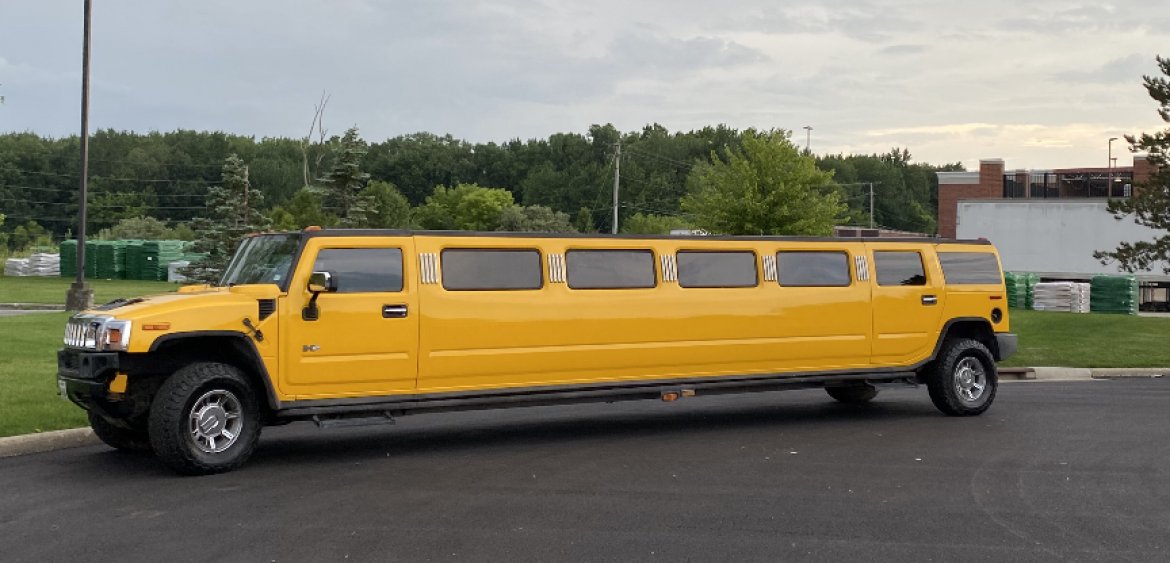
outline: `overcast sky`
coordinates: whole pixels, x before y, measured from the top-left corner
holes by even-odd
[[[590,124],[611,122],[626,132],[656,121],[674,132],[722,123],[735,127],[786,128],[803,144],[809,124],[813,152],[883,152],[894,145],[908,147],[917,162],[977,164],[980,158],[1005,158],[1008,169],[1106,165],[1107,137],[1164,127],[1141,84],[1141,75],[1156,73],[1155,54],[1170,56],[1170,8],[1161,0],[1128,1],[1032,0],[637,1],[633,0],[416,1],[334,0],[94,0],[92,66],[91,127],[141,131],[182,129],[217,130],[259,136],[304,136],[321,91],[330,93],[325,125],[336,134],[356,123],[371,142],[416,131],[446,133],[475,142],[545,137],[554,132],[586,132]],[[63,136],[78,131],[82,0],[0,0],[0,129]],[[1121,167],[1133,161],[1121,142],[1113,144]]]

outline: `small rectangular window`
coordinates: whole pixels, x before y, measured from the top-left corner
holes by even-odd
[[[653,253],[648,250],[570,250],[566,252],[568,286],[573,289],[600,289],[651,288],[655,286],[655,275]]]
[[[805,287],[811,286],[822,287],[832,287],[847,286],[851,284],[848,255],[844,252],[796,251],[782,251],[777,253],[778,283],[782,286]]]
[[[692,288],[720,288],[753,287],[757,285],[756,253],[748,251],[679,251],[677,255],[678,271],[678,282],[681,287]]]
[[[995,254],[983,252],[942,252],[938,254],[946,284],[1000,284],[1003,280]]]
[[[403,290],[403,274],[402,251],[396,248],[330,248],[319,251],[312,271],[326,271],[331,273],[336,281],[338,293],[389,292],[398,292]]]
[[[528,290],[541,288],[543,281],[540,253],[534,249],[448,249],[441,252],[442,285],[448,290]]]
[[[913,251],[876,251],[874,255],[877,282],[879,286],[926,286],[926,278],[920,253]]]

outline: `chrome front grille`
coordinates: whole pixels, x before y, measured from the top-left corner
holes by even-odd
[[[97,335],[102,323],[101,319],[96,319],[92,317],[74,317],[69,319],[66,326],[63,342],[66,347],[92,349],[96,348]]]

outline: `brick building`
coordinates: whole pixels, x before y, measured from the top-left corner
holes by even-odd
[[[981,159],[979,170],[970,172],[938,172],[938,232],[941,237],[954,238],[957,234],[959,201],[1005,199],[1082,200],[1096,198],[1102,199],[1131,196],[1132,184],[1143,182],[1149,178],[1151,167],[1144,155],[1134,155],[1134,166],[1106,168],[1082,168],[1047,170],[1019,170],[1005,171],[1004,161],[1000,159]]]
[[[978,172],[938,172],[938,230],[941,237],[966,239],[985,238],[997,245],[1005,271],[1035,272],[1044,280],[1086,280],[1094,275],[1123,273],[1116,264],[1103,264],[1093,256],[1095,251],[1115,249],[1123,241],[1153,240],[1165,234],[1127,220],[1117,220],[1107,209],[1109,199],[1128,198],[1152,175],[1152,166],[1144,155],[1134,155],[1134,166],[1045,170],[1006,170],[1001,159],[981,160]],[[1142,303],[1162,311],[1170,306],[1170,276],[1165,275],[1162,264],[1154,264],[1150,271],[1136,273],[1142,288]]]

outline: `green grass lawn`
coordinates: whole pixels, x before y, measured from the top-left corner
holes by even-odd
[[[87,422],[83,410],[63,400],[57,395],[56,379],[56,351],[61,345],[63,330],[68,314],[53,312],[0,318],[0,436],[4,436],[84,426]]]
[[[1011,311],[1012,328],[1020,337],[1020,351],[1004,365],[1011,366],[1124,367],[1170,367],[1170,318],[1151,318],[1120,315]],[[0,436],[4,436],[82,426],[86,423],[82,410],[56,396],[56,350],[60,347],[64,324],[68,315],[64,313],[40,313],[13,317],[0,317]],[[107,299],[139,293],[107,293]],[[126,287],[158,288],[159,284]]]
[[[73,281],[73,278],[47,277],[12,277],[0,276],[0,303],[35,303],[64,305],[66,292]],[[94,304],[102,304],[118,298],[126,298],[175,291],[180,285],[166,282],[130,280],[89,280],[94,292]]]
[[[1097,368],[1170,367],[1170,317],[1144,317],[1110,314],[1083,314],[1012,310],[1010,316],[1012,331],[1019,335],[1019,351],[1002,365],[1016,367],[1051,366]]]

